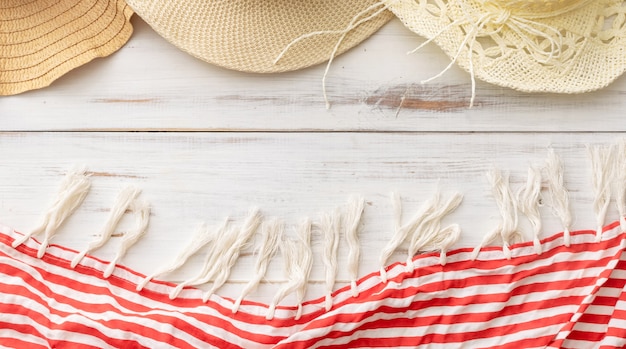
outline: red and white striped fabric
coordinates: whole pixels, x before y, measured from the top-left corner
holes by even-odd
[[[0,228],[0,346],[4,348],[370,348],[386,347],[401,348],[623,348],[626,344],[626,238],[617,222],[606,227],[601,242],[594,242],[596,231],[572,232],[571,247],[564,247],[562,234],[557,234],[542,241],[543,253],[537,256],[531,242],[512,246],[512,259],[507,260],[499,247],[484,247],[475,262],[471,260],[471,249],[459,249],[448,252],[448,263],[443,267],[436,252],[415,257],[415,270],[407,272],[405,264],[394,264],[388,268],[389,283],[383,283],[378,273],[367,275],[358,281],[359,297],[353,297],[348,287],[335,291],[333,308],[326,312],[323,298],[305,302],[302,317],[294,321],[296,307],[279,307],[273,320],[266,320],[267,305],[244,302],[238,313],[232,314],[233,299],[214,296],[205,304],[200,289],[186,288],[176,300],[170,300],[168,294],[175,285],[157,281],[150,282],[142,292],[134,291],[143,276],[127,268],[118,267],[109,279],[101,277],[108,264],[88,256],[73,270],[69,264],[77,252],[51,244],[42,260],[36,257],[39,243],[32,238],[15,250],[10,243],[20,235],[7,228]]]

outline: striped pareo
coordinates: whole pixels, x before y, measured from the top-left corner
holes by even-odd
[[[304,302],[300,319],[295,320],[297,306],[278,306],[272,320],[265,320],[269,305],[243,301],[237,313],[231,311],[235,300],[215,295],[207,302],[202,301],[203,291],[186,287],[177,299],[171,300],[168,295],[176,285],[156,280],[150,281],[141,292],[135,289],[145,276],[119,265],[109,278],[102,278],[108,264],[89,255],[74,269],[69,265],[78,252],[52,244],[42,259],[36,258],[40,243],[33,238],[14,249],[11,243],[22,235],[9,228],[0,228],[0,343],[2,347],[37,348],[328,348],[386,347],[403,348],[622,348],[626,343],[626,235],[616,222],[605,227],[600,243],[596,241],[596,230],[571,232],[571,246],[565,247],[562,232],[541,240],[542,253],[538,256],[532,241],[511,245],[511,260],[505,258],[501,247],[483,247],[476,260],[471,261],[472,249],[465,248],[448,251],[446,264],[441,266],[439,252],[420,254],[413,259],[415,270],[408,272],[403,262],[386,267],[387,283],[383,282],[378,271],[357,280],[359,295],[354,298],[349,285],[334,292],[332,309],[326,311],[325,297]]]

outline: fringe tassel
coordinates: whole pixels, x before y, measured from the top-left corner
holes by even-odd
[[[89,178],[84,168],[71,170],[62,181],[55,200],[45,213],[40,224],[29,233],[16,240],[12,243],[13,248],[16,248],[33,236],[44,232],[44,238],[38,251],[37,257],[42,258],[50,242],[51,238],[55,235],[57,230],[70,215],[75,211],[85,198],[90,188],[90,183]]]
[[[178,296],[185,286],[200,284],[209,281],[202,281],[201,279],[210,272],[211,267],[215,265],[219,256],[219,251],[224,251],[234,242],[236,230],[232,228],[228,230],[229,218],[226,218],[221,226],[216,231],[214,235],[213,245],[209,247],[208,251],[203,262],[203,268],[196,276],[177,285],[170,293],[169,298],[173,300],[178,297]]]
[[[358,230],[364,208],[365,199],[361,198],[353,200],[348,206],[344,222],[346,225],[346,239],[349,247],[347,268],[350,279],[350,283],[353,297],[357,297],[359,294],[357,287],[356,281],[358,277],[358,270],[360,258],[360,250],[358,234]]]
[[[422,205],[415,216],[404,226],[400,226],[402,213],[401,212],[401,200],[399,195],[395,193],[392,194],[392,203],[395,213],[395,232],[392,238],[383,249],[379,260],[380,264],[380,275],[383,282],[386,283],[387,279],[386,271],[385,267],[390,257],[407,238],[411,234],[415,234],[415,231],[425,218],[429,214],[434,210],[440,199],[440,193],[438,189],[431,199]]]
[[[437,249],[439,243],[440,243],[446,239],[440,235],[441,220],[447,215],[456,209],[460,204],[463,198],[463,196],[459,193],[455,193],[449,200],[441,205],[436,206],[433,211],[428,214],[422,221],[411,238],[409,244],[406,268],[408,273],[414,271],[415,267],[413,263],[413,258],[419,250]]]
[[[508,174],[504,175],[497,168],[486,174],[492,186],[492,191],[501,215],[502,219],[497,228],[490,233],[484,236],[482,242],[472,251],[472,260],[476,259],[482,247],[491,243],[500,237],[503,245],[502,249],[504,254],[507,259],[511,259],[511,252],[509,246],[515,239],[521,240],[521,235],[517,230],[518,222],[517,207],[510,189]]]
[[[444,267],[447,263],[447,252],[453,245],[457,243],[460,237],[461,231],[461,227],[457,224],[453,224],[444,228],[435,235],[423,248],[423,249],[427,251],[432,250],[440,250],[440,264]]]
[[[615,154],[615,163],[614,176],[616,181],[615,185],[616,197],[616,202],[620,218],[620,224],[622,231],[626,231],[626,140],[622,140],[617,147],[617,154]]]
[[[132,231],[126,233],[123,236],[121,244],[113,260],[109,262],[106,269],[103,274],[103,278],[108,278],[113,272],[116,266],[126,253],[130,247],[131,247],[142,238],[146,231],[149,223],[150,213],[150,207],[147,203],[134,201],[131,208],[134,211],[137,217],[137,227]]]
[[[294,320],[300,320],[302,313],[302,304],[306,295],[306,291],[313,263],[313,254],[311,246],[311,219],[306,219],[300,226],[298,233],[299,238],[301,242],[301,249],[299,252],[300,257],[299,262],[301,271],[304,273],[303,278],[299,280],[298,288],[296,288],[297,312]]]
[[[288,239],[282,240],[280,247],[283,258],[287,279],[287,283],[279,289],[269,307],[266,316],[267,321],[274,318],[276,307],[289,293],[296,292],[298,307],[295,319],[299,320],[302,314],[302,303],[305,293],[308,279],[312,265],[312,251],[310,246],[311,224],[310,220],[306,220],[300,227],[298,233],[300,237],[296,240]]]
[[[322,257],[325,268],[325,283],[326,287],[325,306],[326,311],[330,311],[332,307],[332,294],[338,270],[338,249],[340,236],[341,220],[341,215],[336,211],[333,213],[322,216],[320,224],[321,229],[324,239],[324,252]]]
[[[548,173],[548,188],[552,198],[552,206],[554,214],[560,219],[564,230],[564,244],[566,247],[570,247],[571,236],[570,231],[572,222],[572,218],[569,198],[569,194],[564,185],[564,167],[561,158],[555,153],[554,149],[549,149],[546,169]]]
[[[592,170],[592,184],[595,195],[593,207],[597,217],[596,240],[597,242],[601,241],[604,222],[611,199],[611,194],[610,179],[613,173],[613,154],[612,147],[608,146],[589,146],[588,150],[591,162]]]
[[[105,245],[110,239],[114,231],[122,217],[128,208],[141,192],[139,189],[132,187],[127,187],[119,193],[115,203],[111,210],[105,225],[99,235],[98,239],[89,243],[88,247],[75,256],[71,263],[71,268],[75,268],[78,263],[83,259],[85,255]]]
[[[284,228],[284,224],[275,218],[262,224],[262,243],[257,253],[258,255],[255,267],[255,275],[253,279],[249,281],[242,291],[240,296],[235,302],[232,309],[233,314],[237,313],[244,298],[258,287],[261,281],[265,277],[270,261],[274,256],[278,248],[279,242],[283,236]]]
[[[208,244],[215,241],[218,232],[223,230],[229,220],[227,218],[220,228],[215,232],[208,230],[204,224],[199,227],[190,241],[171,263],[158,269],[158,270],[147,276],[138,284],[136,290],[139,292],[153,279],[174,271],[178,269],[184,265],[190,257],[196,253],[202,248]]]
[[[542,227],[541,216],[539,210],[539,199],[541,191],[541,182],[542,184],[541,170],[536,167],[530,167],[528,171],[528,177],[526,185],[519,189],[518,196],[519,210],[528,218],[533,228],[533,243],[536,254],[539,255],[542,253],[542,248],[539,237]]]
[[[250,213],[243,226],[239,231],[236,239],[232,245],[228,248],[218,260],[209,274],[211,277],[215,274],[215,279],[210,290],[204,294],[203,301],[207,302],[210,298],[227,280],[233,267],[238,259],[242,250],[245,249],[249,242],[261,223],[261,215],[258,208],[254,208]]]

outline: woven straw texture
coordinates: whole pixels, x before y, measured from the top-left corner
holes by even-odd
[[[384,0],[410,30],[435,42],[463,68],[478,78],[491,83],[529,92],[581,93],[605,87],[623,73],[626,67],[626,2],[613,0],[426,0]]]
[[[278,0],[187,0],[172,1],[150,0],[128,0],[129,6],[163,37],[181,49],[198,58],[223,67],[240,71],[266,73],[295,70],[323,62],[329,59],[336,44],[342,34],[320,34],[301,40],[290,48],[282,58],[274,64],[281,51],[295,39],[310,32],[345,29],[356,16],[377,2],[370,0],[354,0],[344,1],[330,0],[298,1]],[[390,12],[384,11],[377,17],[360,25],[348,33],[336,53],[341,53],[356,45],[371,35],[392,17]],[[364,18],[382,8],[382,4],[359,17]]]
[[[126,43],[133,31],[129,20],[133,13],[123,0],[36,0],[32,1],[16,0],[5,0],[0,2],[0,95],[10,95],[47,86],[65,73],[98,57],[110,55]]]

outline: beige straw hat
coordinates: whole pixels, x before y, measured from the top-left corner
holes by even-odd
[[[163,37],[181,49],[198,58],[223,67],[240,71],[266,73],[295,70],[320,63],[355,46],[375,32],[393,16],[381,4],[371,0],[171,0],[129,0],[128,5]],[[297,38],[302,38],[291,45],[281,58],[275,62],[283,50]],[[335,52],[336,43],[340,43]]]
[[[97,57],[107,56],[119,49],[130,37],[132,30],[129,20],[133,13],[123,0],[5,0],[0,2],[0,95],[11,95],[47,86],[56,79],[71,70]]]
[[[623,73],[626,67],[626,1],[620,0],[395,0],[383,0],[410,30],[438,44],[452,60],[477,78],[495,84],[529,92],[581,93],[605,87]]]

